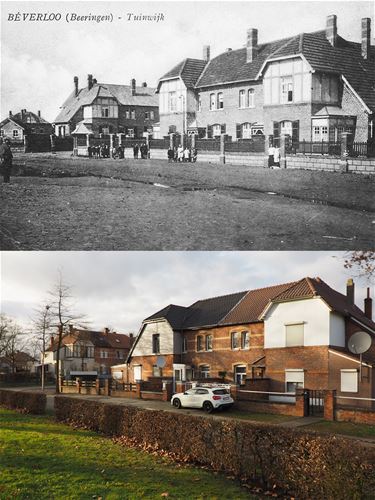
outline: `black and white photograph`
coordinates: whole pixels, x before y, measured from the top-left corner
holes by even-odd
[[[141,500],[145,499],[212,500],[372,500],[375,492],[375,8],[374,0],[126,1],[122,0],[26,1],[1,1],[0,172],[0,500]]]
[[[72,2],[3,2],[2,7],[1,157],[3,167],[1,249],[8,250],[306,250],[371,248],[375,232],[374,178],[375,168],[375,51],[372,32],[374,2],[176,2],[111,2]]]

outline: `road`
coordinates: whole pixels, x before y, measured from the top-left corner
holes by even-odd
[[[1,206],[1,249],[6,250],[330,250],[371,249],[375,240],[375,177],[347,174],[300,171],[271,171],[267,169],[203,164],[171,164],[161,161],[128,161],[121,165],[113,160],[57,159],[34,157],[20,161],[20,176],[13,177],[10,185],[0,184]]]

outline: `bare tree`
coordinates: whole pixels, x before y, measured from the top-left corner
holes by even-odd
[[[351,251],[345,253],[344,258],[344,267],[351,270],[355,277],[361,278],[366,280],[367,282],[371,283],[375,281],[375,251]]]
[[[47,304],[43,304],[34,310],[35,314],[33,320],[33,330],[36,334],[33,345],[34,349],[34,358],[36,353],[41,354],[41,380],[42,390],[44,390],[45,380],[45,367],[46,337],[52,334],[52,329],[53,327],[52,322],[51,307]]]
[[[57,327],[57,340],[55,344],[56,350],[56,393],[60,393],[59,378],[61,373],[60,358],[60,352],[62,344],[63,335],[67,327],[79,321],[82,323],[84,316],[74,312],[73,296],[71,295],[72,287],[63,281],[62,271],[59,271],[58,278],[55,284],[49,294],[51,299],[50,302],[51,324]]]
[[[22,342],[22,331],[19,325],[5,314],[0,314],[0,356],[4,356],[10,361],[11,373],[14,374],[16,370],[16,364],[17,354],[22,348],[21,344]]]

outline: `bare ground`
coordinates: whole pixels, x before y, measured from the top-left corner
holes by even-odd
[[[229,165],[193,164],[169,164],[165,161],[151,160],[95,160],[71,158],[65,155],[29,155],[15,157],[15,174],[10,185],[0,184],[2,218],[0,241],[2,250],[284,250],[366,249],[374,247],[375,219],[375,176],[292,170],[273,170]]]

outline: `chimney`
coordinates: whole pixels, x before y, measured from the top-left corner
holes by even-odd
[[[210,60],[210,45],[204,45],[203,48],[203,60],[207,62]]]
[[[129,338],[132,339],[134,335],[132,334],[134,333],[129,333]]]
[[[253,28],[247,30],[247,34],[246,51],[247,51],[246,62],[251,62],[257,57],[258,51],[258,30]]]
[[[326,26],[326,37],[330,44],[334,47],[336,46],[337,42],[337,16],[335,15],[329,15],[328,17],[327,15]]]
[[[368,286],[367,291],[367,296],[364,300],[364,310],[365,316],[371,320],[372,320],[372,299],[370,296],[370,289]]]
[[[12,117],[12,111],[9,111],[9,117]]]
[[[352,304],[354,304],[354,284],[353,279],[349,278],[347,281],[347,297],[348,301]]]
[[[143,88],[146,88],[147,86],[147,82],[143,82],[142,85]]]
[[[37,113],[38,114],[38,118],[41,118],[41,112],[39,109]]]
[[[23,122],[25,118],[25,111],[27,110],[22,109],[21,112],[21,121]]]
[[[103,330],[104,335],[108,335],[110,330],[109,329],[108,327],[105,327]]]
[[[232,50],[232,48],[228,47],[226,50],[227,52],[231,52]]]
[[[97,80],[95,77],[93,80],[93,85],[97,84]]]
[[[90,90],[93,86],[93,78],[92,74],[88,74],[87,81],[88,79],[88,89]]]
[[[74,80],[75,96],[79,95],[78,94],[78,77],[76,76],[75,75]]]
[[[133,79],[131,79],[131,94],[133,97],[136,93],[136,81],[133,77]]]
[[[72,326],[70,323],[69,328],[69,333],[72,334],[74,330],[73,324]]]
[[[365,60],[370,58],[371,36],[371,19],[369,18],[364,18],[362,19],[361,28],[361,52],[362,56]]]

